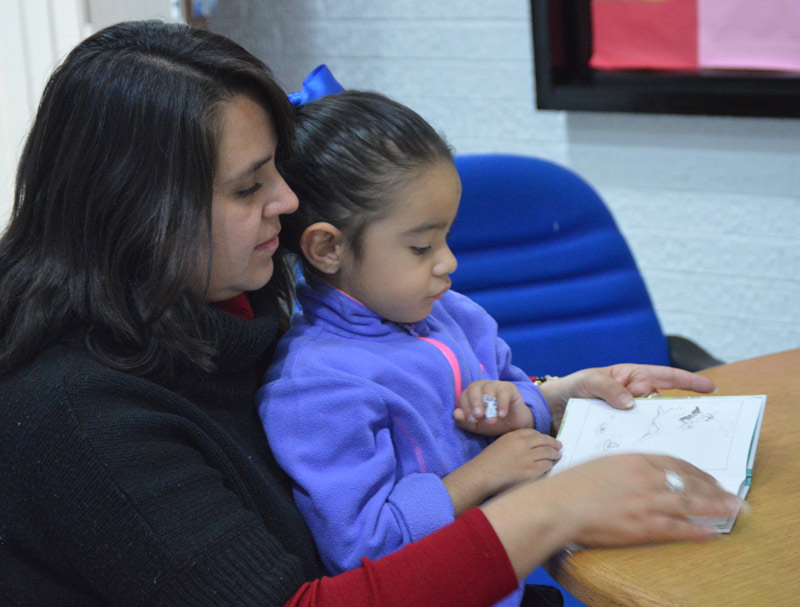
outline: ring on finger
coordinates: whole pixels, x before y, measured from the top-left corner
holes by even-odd
[[[672,470],[666,469],[664,470],[665,478],[665,487],[671,492],[683,494],[686,494],[686,489],[683,477],[678,473]]]

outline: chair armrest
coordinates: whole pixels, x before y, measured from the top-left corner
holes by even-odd
[[[682,369],[694,372],[718,365],[724,364],[724,361],[718,359],[690,339],[681,336],[673,335],[667,335],[667,341],[671,366]]]

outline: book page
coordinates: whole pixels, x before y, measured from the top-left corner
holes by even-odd
[[[631,410],[616,410],[602,401],[590,399],[573,399],[569,402],[558,438],[563,443],[562,458],[553,468],[551,474],[599,456],[634,452],[671,455],[685,460],[715,476],[729,492],[739,493],[747,474],[747,465],[764,400],[763,396],[735,396],[731,397],[700,397],[637,399],[636,404]]]

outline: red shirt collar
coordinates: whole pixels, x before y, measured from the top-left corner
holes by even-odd
[[[243,292],[232,298],[224,301],[214,303],[218,309],[234,317],[245,320],[251,320],[255,317],[250,303],[245,293]]]

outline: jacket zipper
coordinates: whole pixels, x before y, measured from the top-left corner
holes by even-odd
[[[442,342],[428,337],[419,336],[412,324],[402,324],[401,326],[414,337],[427,342],[436,347],[444,356],[451,368],[454,380],[455,396],[455,407],[458,408],[458,400],[462,390],[462,377],[459,364],[457,358],[451,348],[450,348]]]

